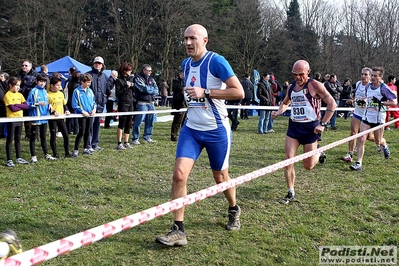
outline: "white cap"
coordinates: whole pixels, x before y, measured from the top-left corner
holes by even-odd
[[[104,66],[104,59],[102,57],[98,56],[94,58],[93,63],[93,64],[97,62],[103,64]]]

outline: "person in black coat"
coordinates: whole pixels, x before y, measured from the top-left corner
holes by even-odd
[[[172,87],[173,94],[172,103],[172,109],[176,109],[178,110],[186,107],[186,103],[184,97],[184,74],[181,70],[175,80],[173,80]],[[177,141],[179,129],[180,129],[182,125],[185,118],[186,112],[172,112],[173,117],[173,121],[171,127],[171,141]]]
[[[7,73],[1,72],[0,73],[0,118],[2,118],[6,117],[6,109],[3,99],[4,101],[4,97],[7,90],[6,79],[6,75],[8,75]],[[5,127],[5,123],[0,123],[0,138],[4,138],[5,136],[4,131]]]
[[[121,64],[118,70],[118,78],[114,81],[115,87],[115,93],[118,100],[118,112],[134,112],[134,107],[133,103],[134,99],[134,84],[131,79],[131,74],[133,67],[131,63],[125,62]],[[119,117],[119,121],[117,131],[117,144],[116,149],[118,150],[133,149],[129,143],[129,135],[131,127],[132,121],[132,115],[124,115]],[[122,144],[122,134],[123,136],[123,142]]]
[[[107,86],[108,76],[103,72],[105,69],[104,59],[100,56],[94,57],[93,63],[92,70],[86,73],[91,75],[93,79],[90,87],[94,93],[96,105],[96,113],[102,113],[106,105],[107,99],[107,93]],[[99,151],[103,150],[103,148],[99,146],[100,138],[100,118],[101,117],[97,116],[93,118],[93,127],[90,133],[89,143],[87,148],[92,152]]]
[[[254,91],[254,87],[251,81],[250,80],[250,75],[247,73],[241,81],[241,84],[244,90],[245,96],[243,100],[242,98],[241,104],[249,106],[253,100],[254,94],[253,89]],[[240,115],[241,119],[248,119],[248,109],[241,109],[241,111]]]
[[[260,81],[257,85],[258,88],[257,92],[257,96],[260,101],[259,105],[262,106],[272,106],[273,97],[272,94],[273,93],[269,81],[270,76],[267,73],[262,76],[262,78]],[[271,110],[260,109],[259,112],[258,133],[259,134],[267,134],[269,129],[268,128],[270,119],[272,119],[271,116]]]
[[[70,112],[74,114],[74,109],[72,106],[72,98],[74,90],[80,85],[80,73],[75,69],[77,68],[70,68],[69,71],[69,75],[70,77],[67,83],[67,85],[65,91],[67,91],[67,106]],[[78,118],[67,118],[66,120],[66,124],[69,134],[73,133],[75,135],[79,134],[78,133],[79,127],[78,122]]]

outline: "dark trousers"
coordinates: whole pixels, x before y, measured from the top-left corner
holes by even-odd
[[[30,150],[31,156],[36,156],[35,147],[36,136],[38,131],[40,131],[40,140],[42,149],[44,153],[44,155],[48,154],[48,152],[46,140],[47,127],[47,123],[43,123],[45,124],[34,125],[34,124],[31,125],[30,138]]]
[[[78,124],[78,119],[76,118],[67,118],[66,121],[66,125],[68,132],[68,133],[72,133],[76,135],[78,132],[79,125]],[[70,111],[72,115],[73,111],[74,110]]]
[[[186,112],[174,112],[173,115],[174,115],[171,127],[171,139],[172,141],[176,141],[178,137],[178,133],[183,124],[186,114]]]
[[[59,120],[51,120],[47,123],[49,123],[50,135],[50,145],[54,156],[58,156],[57,147],[56,149],[57,128],[62,134],[64,142],[64,145],[65,155],[69,155],[69,136],[67,128],[65,123],[63,119]]]
[[[231,128],[232,130],[236,130],[238,126],[239,123],[238,118],[238,109],[228,109],[228,117],[232,122]],[[237,105],[236,103],[235,105]]]
[[[107,113],[113,113],[113,109],[114,101],[112,100],[108,100],[106,104],[106,107]],[[105,128],[109,128],[110,126],[110,122],[113,118],[113,116],[106,116],[105,119],[104,126]]]
[[[124,116],[119,116],[119,119],[118,128],[123,130],[124,134],[129,134],[132,127],[132,123],[133,115],[122,115]],[[128,103],[126,104],[122,102],[120,102],[118,106],[118,112],[132,112],[133,110],[133,103]]]
[[[241,109],[240,116],[241,119],[248,119],[248,109]],[[251,99],[243,99],[242,101],[242,105],[247,106],[249,106],[251,103]]]
[[[22,132],[22,122],[10,122],[6,124],[7,126],[7,131],[8,133],[6,141],[6,148],[7,160],[12,160],[11,151],[12,143],[14,137],[14,141],[16,156],[16,158],[21,158],[20,143],[21,136]]]
[[[79,148],[80,143],[83,137],[84,143],[84,149],[86,149],[89,141],[90,133],[91,128],[93,123],[93,117],[85,117],[81,118],[78,118],[79,130],[75,140],[74,150],[78,150]]]

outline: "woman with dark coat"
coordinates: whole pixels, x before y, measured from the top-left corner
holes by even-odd
[[[134,110],[133,104],[134,98],[134,85],[131,73],[133,68],[131,63],[123,62],[118,70],[118,77],[115,81],[115,92],[118,99],[118,112],[133,112]],[[119,117],[119,121],[117,131],[117,141],[118,143],[116,149],[119,150],[131,149],[132,148],[129,142],[129,134],[132,124],[132,115],[124,115]],[[124,142],[122,144],[122,132],[123,130]]]

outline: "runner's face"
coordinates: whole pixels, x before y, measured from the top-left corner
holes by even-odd
[[[186,49],[187,55],[193,58],[194,61],[199,61],[202,57],[206,52],[206,45],[208,38],[202,35],[200,30],[196,27],[190,27],[185,31],[184,42]]]
[[[381,82],[382,78],[380,75],[380,72],[378,71],[372,71],[371,77],[371,81],[374,86],[378,86]]]
[[[362,71],[361,78],[362,82],[365,83],[369,83],[370,81],[370,75],[368,71],[364,71],[363,73]]]
[[[302,86],[303,85],[307,82],[308,78],[308,73],[306,73],[302,70],[295,70],[295,68],[292,72],[294,79],[298,85]]]

